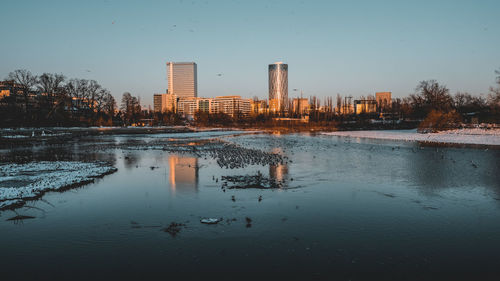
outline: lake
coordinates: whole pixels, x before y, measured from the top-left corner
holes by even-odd
[[[0,211],[0,275],[3,280],[42,279],[98,280],[121,279],[159,280],[202,279],[375,280],[498,280],[500,272],[500,150],[430,147],[411,142],[382,141],[309,134],[259,134],[234,131],[169,134],[80,137],[65,144],[32,146],[0,151],[3,161],[18,161],[20,157],[28,161],[52,160],[92,161],[107,161],[119,170],[90,184],[62,192],[48,192],[38,200],[30,201],[22,208]],[[213,141],[246,150],[229,161],[244,161],[237,157],[263,152],[284,157],[270,164],[253,162],[235,167],[221,167],[213,153],[199,153],[199,143]],[[244,184],[257,179],[265,188],[257,189]],[[203,218],[223,219],[216,224],[201,224]],[[7,220],[17,214],[35,217],[22,220]],[[162,142],[175,149],[158,147]]]

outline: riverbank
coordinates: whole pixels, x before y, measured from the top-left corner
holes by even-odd
[[[112,135],[133,135],[156,134],[179,133],[190,133],[200,131],[204,131],[207,129],[199,129],[187,126],[162,126],[160,127],[60,127],[30,128],[2,129],[0,131],[0,148],[10,148],[40,143],[49,144],[62,144],[80,137]],[[215,129],[219,131],[224,129]]]
[[[432,145],[452,145],[479,147],[488,147],[500,149],[500,129],[458,129],[432,133],[419,133],[415,130],[391,130],[369,131],[346,131],[326,132],[321,134],[342,137],[388,140],[410,142],[417,142]]]

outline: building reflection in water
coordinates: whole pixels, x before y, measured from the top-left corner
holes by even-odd
[[[288,173],[288,166],[285,164],[279,164],[275,165],[270,165],[269,168],[269,177],[277,181],[281,181],[284,180]],[[276,148],[272,150],[273,153],[277,153],[283,155],[282,149]]]
[[[198,158],[192,157],[181,157],[177,155],[170,155],[168,160],[169,164],[169,179],[170,186],[172,191],[176,192],[189,191],[197,191],[198,187],[198,172],[199,174]]]
[[[277,181],[283,181],[288,173],[288,166],[285,164],[279,164],[277,165],[270,165],[269,168],[269,174],[270,178],[275,180]]]

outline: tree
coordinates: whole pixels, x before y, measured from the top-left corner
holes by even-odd
[[[139,101],[136,97],[132,96],[129,92],[124,92],[122,98],[121,105],[121,109],[124,114],[124,117],[125,121],[129,124],[136,120],[141,110]]]
[[[102,87],[94,80],[90,80],[87,86],[87,98],[89,103],[90,113],[91,117],[94,118],[97,105],[97,101],[100,99],[99,94],[101,93]]]
[[[66,79],[64,75],[60,74],[44,73],[38,77],[37,82],[37,87],[40,92],[44,94],[43,99],[45,103],[39,101],[42,105],[40,110],[48,110],[47,117],[51,116],[57,109],[64,105],[67,100],[67,95],[64,87],[62,84]]]
[[[453,100],[449,93],[449,89],[445,86],[440,84],[435,80],[429,80],[425,81],[422,81],[417,85],[415,94],[411,94],[409,98],[411,104],[413,117],[419,119],[423,119],[431,110],[446,111],[451,110],[453,104]]]
[[[336,99],[336,105],[337,111],[337,115],[340,115],[341,114],[342,102],[342,96],[339,94],[337,94]]]
[[[37,80],[37,87],[41,92],[46,94],[49,95],[56,95],[61,90],[62,86],[62,84],[65,80],[65,76],[61,74],[60,74],[43,73]]]
[[[448,112],[446,112],[435,110],[431,110],[424,120],[419,124],[418,131],[425,133],[432,132],[436,132],[453,128],[455,128],[461,121],[460,115],[456,111],[452,110]]]
[[[8,78],[9,79],[20,85],[28,90],[32,90],[33,86],[35,86],[37,82],[37,76],[33,75],[30,71],[22,69],[20,69],[9,73]]]
[[[496,88],[492,87],[490,87],[490,92],[487,98],[487,103],[490,110],[490,115],[491,121],[496,123],[500,123],[500,68],[499,70],[495,70],[495,74],[497,75],[496,80],[496,82],[498,86]]]
[[[107,93],[103,95],[103,103],[102,101],[103,107],[103,111],[110,116],[113,116],[116,108],[116,101],[112,95],[106,89]]]
[[[488,104],[491,106],[495,106],[500,107],[500,68],[499,70],[495,70],[495,74],[497,75],[496,80],[497,85],[499,85],[496,88],[492,87],[490,87],[490,93],[488,96]]]
[[[426,81],[421,81],[416,89],[417,91],[423,99],[425,105],[427,105],[430,109],[443,110],[449,110],[452,105],[452,98],[449,93],[449,89],[445,86],[440,84],[435,80],[428,80]]]
[[[71,79],[66,85],[66,91],[71,99],[73,100],[73,103],[72,103],[76,110],[78,114],[82,114],[82,111],[85,109],[84,104],[85,99],[87,96],[88,89],[88,84],[89,84],[88,80],[82,79]]]
[[[24,98],[24,104],[25,108],[24,109],[27,113],[29,105],[29,97],[30,91],[32,91],[37,82],[37,76],[33,75],[30,71],[24,69],[20,69],[9,73],[8,75],[8,79],[12,80],[23,88],[24,88],[23,94]]]

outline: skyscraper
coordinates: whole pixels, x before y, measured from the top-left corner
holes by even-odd
[[[270,104],[273,104],[275,108],[270,109],[273,111],[277,111],[286,110],[288,105],[288,65],[281,62],[277,62],[269,65],[269,96]]]
[[[192,62],[167,62],[168,82],[168,93],[176,95],[178,98],[193,97],[197,97],[197,67],[196,63]]]

